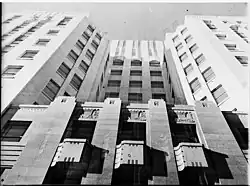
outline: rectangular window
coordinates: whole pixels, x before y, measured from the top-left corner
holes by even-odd
[[[79,66],[80,70],[81,70],[86,74],[88,70],[89,66],[86,62],[82,60]]]
[[[142,71],[140,70],[130,70],[130,76],[142,76]]]
[[[155,60],[154,61],[150,61],[149,64],[150,67],[160,67],[160,62]]]
[[[158,93],[154,93],[156,94],[152,94],[152,99],[163,99],[165,102],[166,99],[166,95],[164,94]]]
[[[150,71],[150,76],[162,76],[162,72],[160,71]]]
[[[66,78],[68,75],[70,71],[70,68],[64,63],[63,62],[57,71],[57,73],[65,79],[66,79]]]
[[[141,102],[142,100],[142,94],[140,93],[129,93],[128,96],[128,101],[133,102]]]
[[[185,42],[188,44],[193,38],[190,34],[186,39],[185,37]]]
[[[201,99],[199,100],[201,101],[207,101],[207,97],[205,96]]]
[[[76,62],[79,56],[77,55],[75,51],[71,50],[68,55],[67,57],[74,63]]]
[[[33,59],[35,56],[39,51],[37,50],[26,50],[25,53],[20,57],[23,59]]]
[[[174,43],[178,41],[179,40],[179,36],[177,34],[173,39],[173,41]]]
[[[180,45],[179,43],[176,47],[177,52],[178,51],[183,48],[183,46],[181,42]]]
[[[1,133],[1,141],[19,142],[20,141],[27,130],[32,122],[33,121],[8,121],[4,127]]]
[[[98,33],[96,33],[95,37],[99,40],[103,39],[102,38],[102,36]]]
[[[58,34],[59,32],[59,30],[49,30],[47,34],[48,35],[53,35],[53,36]]]
[[[244,66],[248,66],[248,57],[246,56],[235,56],[236,59]]]
[[[76,45],[80,50],[81,52],[84,48],[85,46],[79,39],[76,43]]]
[[[121,81],[119,80],[109,80],[108,83],[108,87],[120,87],[120,85]]]
[[[91,31],[92,32],[94,32],[95,28],[91,25],[88,25],[87,29]]]
[[[224,44],[226,48],[230,51],[237,51],[236,44]]]
[[[92,61],[92,60],[94,56],[94,54],[88,49],[85,56]]]
[[[142,66],[142,62],[140,61],[134,60],[136,61],[131,61],[131,66]]]
[[[181,62],[185,61],[184,60],[188,58],[187,53],[185,51],[183,54],[179,56]]]
[[[123,63],[125,62],[121,61],[113,61],[113,65],[116,66],[123,66]]]
[[[3,48],[2,53],[2,55],[9,52],[14,46],[12,45],[7,45]]]
[[[72,87],[76,89],[76,90],[80,90],[79,89],[81,85],[83,80],[76,74],[75,74],[72,79],[70,83]]]
[[[219,104],[223,102],[224,100],[228,98],[228,96],[225,90],[222,86],[223,85],[220,85],[218,86],[210,92],[212,93],[212,94],[217,104]]]
[[[5,78],[14,78],[19,71],[24,67],[22,66],[18,66],[10,65],[8,66],[7,66],[5,71],[2,73],[2,77]]]
[[[112,98],[119,98],[119,92],[106,92],[105,94],[105,98],[103,99],[109,98],[107,97]]]
[[[142,81],[129,81],[129,87],[134,88],[132,87],[137,88],[142,88]]]
[[[59,22],[57,26],[63,26],[67,25],[67,23],[73,18],[71,17],[65,17],[64,19]]]
[[[227,34],[216,34],[217,38],[221,40],[225,40],[227,36],[225,35]]]
[[[151,88],[164,88],[164,85],[162,81],[151,81]]]
[[[201,85],[198,79],[199,78],[195,78],[191,83],[190,81],[190,86],[192,93],[193,93],[200,89]]]
[[[89,35],[85,30],[82,35],[87,41],[91,38],[90,37]]]
[[[205,56],[202,54],[200,54],[195,60],[198,66],[204,62],[205,60]]]
[[[193,70],[193,65],[192,67],[191,62],[184,70],[186,75],[189,75]]]
[[[122,75],[122,70],[111,70],[111,74],[109,75]]]
[[[195,45],[192,45],[189,49],[191,53],[195,52],[198,48],[197,44],[193,44]]]
[[[59,91],[60,87],[55,81],[51,79],[42,92],[50,101],[53,101]]]
[[[206,69],[202,74],[206,82],[208,82],[213,79],[215,78],[215,74],[212,69],[211,67],[210,67]]]
[[[50,39],[39,39],[36,43],[36,45],[45,46],[49,43]]]
[[[93,39],[91,44],[94,49],[97,50],[97,49],[99,45],[95,40],[94,41]]]
[[[184,28],[181,32],[182,35],[186,33],[187,32],[187,28]]]

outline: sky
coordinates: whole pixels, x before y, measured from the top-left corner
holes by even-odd
[[[240,2],[236,3],[104,3],[70,2],[58,2],[50,3],[46,2],[24,3],[26,2],[20,3],[17,2],[13,3],[6,2],[2,4],[3,14],[7,13],[27,11],[38,11],[61,12],[71,12],[73,13],[90,12],[90,18],[96,26],[100,28],[104,32],[108,32],[109,39],[120,40],[164,40],[165,34],[167,32],[174,32],[177,26],[184,23],[184,15],[206,15],[229,16],[246,16],[247,12],[247,3]]]

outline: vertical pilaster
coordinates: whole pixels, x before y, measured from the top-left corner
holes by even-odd
[[[57,97],[54,102],[52,102],[48,108],[41,117],[37,118],[31,124],[33,129],[26,146],[23,151],[16,163],[10,171],[3,184],[10,185],[21,184],[25,185],[32,184],[42,184],[56,151],[57,148],[63,135],[68,123],[75,105],[75,97]]]

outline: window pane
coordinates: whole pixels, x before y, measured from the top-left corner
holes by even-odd
[[[77,75],[75,74],[72,79],[70,83],[76,90],[80,90],[79,89],[83,80]]]
[[[129,81],[129,87],[141,88],[142,86],[142,81]]]
[[[122,75],[122,70],[111,70],[111,75]]]
[[[109,80],[108,83],[108,87],[120,87],[120,85],[121,81],[117,80]]]
[[[87,71],[89,67],[89,64],[88,66],[86,62],[82,60],[79,66],[80,69],[85,73],[87,73]]]
[[[150,71],[150,76],[162,76],[162,75],[161,71]]]
[[[162,81],[151,81],[151,88],[164,88],[164,85]]]
[[[62,64],[57,71],[57,73],[63,77],[64,78],[66,78],[68,75],[70,71],[70,68],[64,63],[62,63]]]
[[[138,70],[131,70],[130,72],[130,76],[142,76],[142,71]]]

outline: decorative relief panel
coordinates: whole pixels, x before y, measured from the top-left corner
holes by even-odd
[[[133,109],[128,109],[129,113],[128,114],[128,120],[133,120],[146,121],[146,112],[145,110]]]
[[[175,119],[176,123],[195,123],[195,120],[194,113],[190,111],[182,111],[176,110],[174,111],[175,115]]]
[[[98,119],[99,115],[100,109],[94,108],[83,108],[83,113],[80,115],[79,120],[94,119],[94,120]]]

